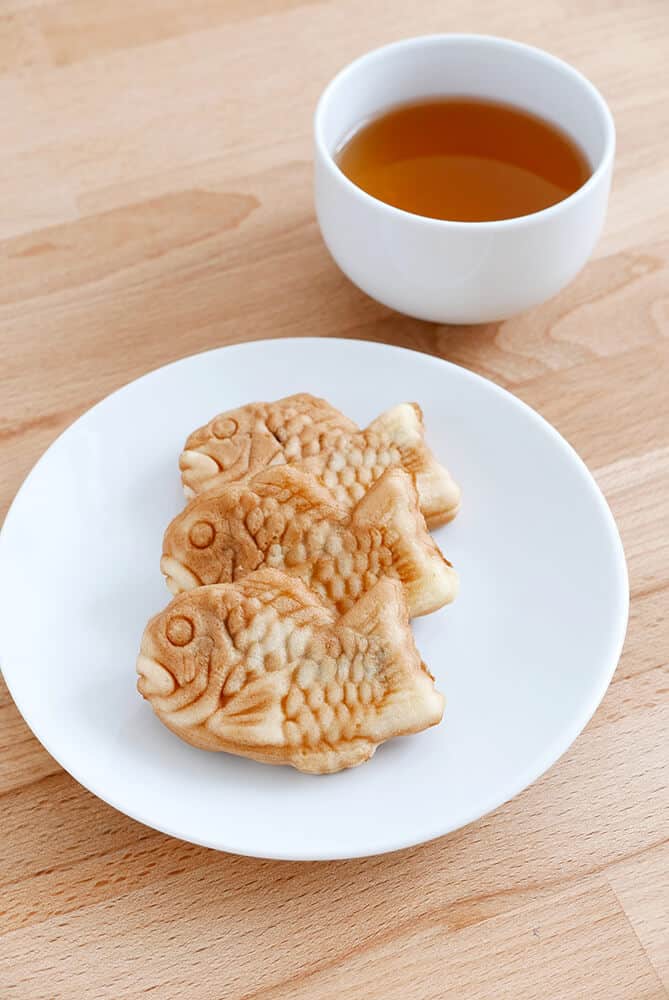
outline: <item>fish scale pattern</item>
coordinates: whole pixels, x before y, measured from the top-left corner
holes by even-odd
[[[401,450],[393,444],[389,436],[370,430],[352,433],[341,429],[338,420],[329,407],[319,408],[301,401],[275,409],[268,408],[267,427],[282,445],[288,464],[308,460],[307,466],[312,474],[317,474],[339,502],[356,502],[387,468],[402,463]]]
[[[327,660],[313,673],[309,669],[314,661],[308,661],[294,668],[289,691],[282,704],[285,720],[283,726],[286,739],[290,746],[306,745],[313,748],[323,743],[333,747],[342,740],[350,741],[359,734],[368,716],[381,708],[384,700],[384,687],[377,678],[365,679],[361,653],[355,658],[352,663],[343,655],[337,660]]]
[[[299,576],[310,588],[336,606],[339,613],[345,613],[363,592],[370,590],[382,576],[399,577],[393,558],[393,549],[399,539],[398,533],[391,527],[355,531],[325,517],[314,523],[313,510],[305,517],[296,503],[281,503],[274,497],[256,497],[253,505],[245,494],[246,503],[239,514],[244,517],[244,525],[260,550],[266,554],[265,564],[274,568],[284,569]]]
[[[325,449],[337,446],[340,439],[345,439],[355,428],[354,424],[323,401],[317,400],[310,397],[298,397],[284,401],[278,405],[268,405],[266,409],[266,426],[282,446],[286,460],[289,464],[316,455]]]
[[[298,608],[290,598],[278,599],[271,604],[253,596],[243,600],[228,612],[225,624],[236,649],[242,654],[242,660],[230,673],[222,690],[223,698],[229,698],[241,690],[250,677],[287,668],[291,670],[289,691],[282,700],[283,726],[286,740],[292,747],[305,746],[313,748],[323,743],[333,747],[340,741],[354,739],[368,716],[381,708],[385,697],[384,685],[374,669],[374,663],[383,655],[378,643],[341,626],[325,642],[321,632],[306,626],[296,626],[288,616]]]
[[[402,456],[400,449],[374,432],[366,431],[341,440],[338,445],[322,450],[318,457],[308,462],[307,467],[312,474],[317,475],[340,503],[349,504],[354,503],[361,499],[372,484],[376,482],[388,468],[402,464]]]

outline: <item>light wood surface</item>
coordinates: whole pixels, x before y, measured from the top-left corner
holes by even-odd
[[[667,0],[547,0],[537,3],[490,0],[188,0],[3,0],[0,10],[0,256],[0,516],[38,455],[66,425],[102,396],[150,368],[204,348],[258,337],[317,334],[369,338],[416,348],[459,362],[511,389],[546,416],[576,446],[598,478],[618,521],[629,561],[632,607],[627,645],[610,690],[582,737],[541,781],[485,819],[434,843],[385,857],[329,864],[272,863],[222,855],[166,838],[122,816],[78,786],[33,739],[3,687],[0,697],[0,997],[24,1000],[161,997],[206,1000],[424,1000],[447,997],[462,1000],[648,1000],[667,996],[669,980],[669,794],[667,790],[669,515],[669,91]],[[433,326],[392,314],[353,289],[331,261],[316,231],[310,183],[310,123],[317,94],[340,65],[372,46],[407,35],[442,30],[497,32],[543,46],[572,61],[601,87],[617,119],[619,150],[607,230],[585,272],[557,299],[514,320],[468,330]]]

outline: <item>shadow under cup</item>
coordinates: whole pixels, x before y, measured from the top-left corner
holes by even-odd
[[[344,68],[325,89],[315,114],[315,204],[323,238],[337,264],[354,283],[383,304],[418,318],[437,322],[474,323],[501,320],[553,296],[578,273],[590,255],[605,221],[615,145],[615,129],[610,111],[596,88],[574,68],[541,50],[505,39],[471,35],[437,35],[405,40],[371,52]],[[342,173],[334,159],[335,152],[357,126],[394,105],[437,96],[467,96],[492,99],[517,106],[544,118],[569,134],[585,153],[593,172],[585,184],[573,194],[549,208],[523,217],[490,222],[451,222],[414,215],[386,204],[361,190]]]

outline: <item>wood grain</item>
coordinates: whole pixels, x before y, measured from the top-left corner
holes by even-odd
[[[158,997],[208,1000],[489,999],[657,1000],[669,991],[668,597],[669,593],[669,121],[666,0],[512,2],[452,0],[447,9],[429,0],[319,0],[140,0],[129,6],[110,0],[5,0],[0,11],[0,98],[3,144],[0,166],[0,517],[40,452],[79,414],[107,393],[152,367],[211,346],[268,336],[336,335],[391,342],[454,360],[511,389],[552,421],[590,463],[619,523],[629,563],[632,604],[627,646],[605,701],[573,748],[539,782],[480,822],[429,845],[364,861],[298,865],[225,856],[169,839],[113,811],[76,784],[33,739],[3,686],[0,692],[0,996],[19,1000]],[[310,118],[319,91],[341,65],[365,49],[405,35],[446,29],[500,33],[543,46],[574,62],[599,85],[611,104],[618,127],[617,164],[608,225],[593,259],[575,282],[553,301],[508,322],[469,329],[428,325],[391,313],[352,287],[334,266],[319,238],[311,201]]]

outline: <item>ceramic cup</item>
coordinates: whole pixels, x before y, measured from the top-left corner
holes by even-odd
[[[576,69],[544,51],[506,39],[489,36],[449,34],[412,38],[371,51],[344,68],[323,91],[315,115],[315,205],[323,239],[341,270],[366,293],[391,308],[427,321],[470,324],[503,319],[552,297],[579,272],[590,255],[604,223],[614,158],[615,132],[612,116],[599,91]],[[591,176],[577,192],[543,211],[507,220],[474,223],[442,221],[412,214],[388,205],[362,191],[342,173],[333,159],[339,146],[359,124],[396,104],[438,95],[464,95],[504,101],[526,109],[561,127],[581,146],[592,168]]]

